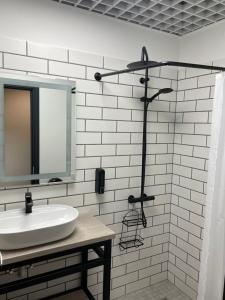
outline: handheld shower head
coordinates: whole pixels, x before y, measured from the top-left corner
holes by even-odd
[[[149,98],[148,102],[151,102],[157,97],[161,94],[165,94],[170,93],[174,90],[171,88],[164,88],[162,89],[161,89],[155,94],[150,98]]]
[[[171,88],[164,88],[159,90],[159,94],[163,93],[164,94],[172,92],[174,90]]]

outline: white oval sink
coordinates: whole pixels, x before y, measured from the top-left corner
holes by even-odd
[[[19,249],[27,247],[35,246],[59,240],[69,236],[75,230],[75,222],[79,214],[77,209],[71,207],[66,205],[41,205],[39,206],[34,206],[32,213],[28,214],[25,213],[25,209],[16,209],[0,213],[0,250],[6,250]]]

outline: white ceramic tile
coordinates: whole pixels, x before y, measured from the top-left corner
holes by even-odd
[[[204,224],[204,217],[198,215],[193,213],[190,213],[190,221],[195,224],[203,228]]]
[[[64,184],[60,184],[58,185],[54,185],[54,187],[48,186],[33,187],[29,188],[29,190],[32,194],[33,199],[39,199],[46,198],[59,197],[66,196],[66,185]]]
[[[161,265],[159,264],[146,268],[142,269],[139,271],[139,277],[140,279],[148,277],[146,278],[148,278],[153,275],[161,272]],[[154,255],[153,258],[155,257]]]
[[[124,167],[116,168],[116,176],[117,178],[128,177],[138,176],[139,175],[141,171],[141,167],[137,166],[139,167]]]
[[[87,67],[86,75],[86,79],[93,80],[95,80],[95,75],[96,73],[100,73],[102,74],[111,72],[111,70],[103,69],[95,67],[96,68],[92,67]],[[111,75],[113,76],[103,77],[101,80],[101,82],[118,83],[118,75]]]
[[[83,182],[79,183],[72,184],[74,183],[72,183],[68,185],[68,193],[69,195],[82,194],[87,193],[94,192],[95,189],[94,182]]]
[[[128,188],[128,178],[123,178],[121,179],[114,179],[106,180],[105,186],[105,190],[112,190],[119,189]]]
[[[143,110],[143,106],[142,102],[138,99],[122,97],[118,97],[118,108],[134,109],[139,110]]]
[[[5,37],[0,36],[0,51],[5,52],[7,52],[12,53],[25,55],[26,53],[26,41],[18,40]]]
[[[210,88],[208,87],[203,87],[205,88],[201,88],[190,90],[186,90],[185,93],[185,100],[196,100],[205,99],[209,98],[210,92]]]
[[[170,232],[178,237],[179,237],[185,240],[188,240],[188,232],[187,232],[184,230],[172,224],[170,224]]]
[[[197,191],[201,193],[203,193],[203,182],[199,181],[200,180],[195,180],[187,178],[181,176],[180,179],[180,186],[182,186],[186,188],[190,188],[192,190]]]
[[[118,156],[102,157],[102,166],[105,167],[111,167],[124,166],[128,166],[129,164],[129,156],[120,156],[116,155]]]
[[[100,82],[88,80],[76,79],[77,86],[77,91],[80,92],[89,93],[102,94],[102,83]],[[79,74],[78,78],[82,78],[84,74],[84,70],[83,69],[77,72],[79,72],[78,76]],[[82,66],[76,66],[74,68],[76,67],[76,70],[78,70],[78,68],[82,68]],[[82,75],[82,77],[79,76]]]
[[[63,61],[67,61],[68,57],[68,51],[64,48],[55,47],[29,42],[28,45],[28,55],[31,56],[37,57],[50,59],[53,60]]]
[[[177,123],[179,124],[175,124],[175,133],[187,133],[189,134],[194,133],[194,124],[189,124]]]
[[[184,219],[189,220],[189,211],[187,211],[187,210],[180,207],[172,204],[171,207],[171,213],[177,216],[181,216]]]
[[[168,265],[168,271],[172,273],[178,278],[183,281],[185,281],[185,272],[179,269],[176,265],[169,262]]]
[[[191,168],[186,167],[174,164],[173,167],[173,173],[179,175],[186,177],[187,177],[191,178],[192,170]]]
[[[4,54],[4,67],[8,69],[18,70],[25,71],[35,72],[42,73],[47,73],[47,61],[43,59],[29,57],[16,55],[12,54],[6,54],[8,53]]]
[[[193,147],[189,145],[186,145],[174,144],[174,153],[184,155],[192,156],[193,151]]]
[[[195,78],[186,79],[180,80],[178,82],[178,90],[182,90],[193,89],[197,88],[198,79],[197,77]]]
[[[192,157],[184,156],[182,158],[181,156],[181,161],[182,165],[186,166],[200,169],[204,169],[205,161],[204,159]]]
[[[166,88],[169,88],[171,85],[171,80],[162,78],[157,78],[153,77],[152,79],[151,77],[151,88],[156,88],[160,89],[162,86]]]
[[[92,94],[86,94],[86,101],[87,106],[91,106],[106,107],[117,107],[117,97],[115,96],[98,95]]]
[[[178,257],[184,261],[186,261],[187,257],[187,254],[184,249],[182,249],[178,247],[177,246],[170,243],[169,249],[170,253],[174,254],[177,258]]]
[[[208,174],[208,173],[209,172],[200,170],[194,169],[192,171],[192,178],[198,180],[200,179],[201,181],[206,182],[207,182]]]
[[[190,234],[189,235],[189,241],[191,244],[192,245],[201,250],[202,248],[202,239],[199,237],[194,236],[196,235],[192,235],[195,234],[195,233],[193,230],[192,233],[194,234]]]
[[[121,85],[109,83],[103,83],[103,94],[110,95],[119,96],[132,97],[132,87],[130,86],[125,85]]]
[[[117,148],[117,155],[122,155],[137,154],[141,154],[141,145],[118,145]]]
[[[86,156],[104,156],[115,155],[116,153],[116,146],[114,145],[87,145],[86,148]]]
[[[117,129],[118,132],[142,132],[143,128],[143,124],[140,122],[134,122],[124,121],[120,121],[116,124],[118,124]]]
[[[198,87],[202,87],[215,85],[215,74],[207,74],[209,75],[200,76],[198,79]]]
[[[90,131],[99,132],[97,131],[104,132],[115,132],[116,130],[116,123],[115,121],[95,120],[87,120],[86,123],[86,130],[92,132]]]
[[[130,142],[130,134],[128,133],[103,133],[102,136],[102,143],[105,144],[129,144]]]
[[[74,65],[66,63],[53,61],[50,61],[49,64],[49,74],[65,76],[70,77],[80,78],[84,78],[85,76],[85,67],[83,66]],[[78,91],[80,91],[79,88]],[[78,89],[78,86],[77,87]]]
[[[190,244],[179,238],[177,240],[177,246],[187,253],[198,259],[199,259],[200,254],[200,250]]]
[[[25,194],[27,191],[27,189],[23,188],[19,189],[4,190],[0,191],[0,203],[3,204],[7,203],[20,202],[25,201]]]
[[[119,75],[119,83],[123,84],[139,86],[143,86],[142,85],[140,82],[140,76],[135,74],[128,73],[124,73]]]
[[[202,206],[199,204],[183,198],[181,196],[179,199],[179,205],[184,208],[197,214],[201,215],[202,211]]]
[[[104,108],[103,111],[103,119],[110,120],[131,120],[131,111],[122,109],[114,109]]]
[[[139,121],[143,119],[143,111],[141,110],[132,110],[132,120],[135,121]],[[158,113],[157,112],[153,112],[149,111],[148,113],[147,120],[150,122],[157,122],[158,117]]]
[[[213,107],[213,100],[211,99],[206,99],[202,100],[198,100],[197,102],[196,111],[212,111]]]
[[[192,299],[195,300],[197,298],[197,294],[194,290],[190,288],[181,281],[179,279],[175,278],[175,285],[187,295]]]
[[[77,132],[76,135],[76,140],[77,144],[86,144],[84,145],[91,144],[101,144],[101,133],[93,132],[95,133],[89,132]]]
[[[196,236],[200,237],[201,232],[201,228],[200,227],[193,224],[192,223],[182,219],[183,218],[178,218],[178,226],[183,229],[189,232],[190,233],[194,234]],[[189,241],[190,239],[190,234],[189,236]]]
[[[206,112],[185,112],[183,118],[183,122],[190,123],[207,123],[208,119],[208,113]]]
[[[176,107],[176,112],[180,112],[191,111],[191,112],[195,111],[196,103],[196,101],[184,101],[180,102],[177,102]]]
[[[76,110],[76,114],[77,118],[82,119],[101,119],[102,115],[102,111],[101,108],[94,107],[82,106],[77,106]]]
[[[138,278],[138,272],[134,272],[132,273],[127,274],[123,276],[122,276],[112,279],[112,288],[115,288],[131,282],[135,282]]]
[[[101,68],[103,67],[103,56],[98,55],[86,52],[82,52],[73,50],[69,50],[69,62],[82,65],[93,66]]]
[[[71,196],[63,197],[51,198],[47,201],[49,201],[49,204],[63,204],[75,207],[78,207],[82,206],[84,202],[83,201],[83,195],[79,195],[75,196]]]
[[[121,59],[105,56],[104,59],[104,68],[113,69],[115,70],[122,69],[126,68],[126,65],[130,62],[122,59]]]
[[[76,159],[76,167],[78,170],[81,169],[96,168],[100,167],[100,158],[98,157],[80,157]]]

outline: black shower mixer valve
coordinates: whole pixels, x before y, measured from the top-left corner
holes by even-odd
[[[128,198],[128,202],[132,204],[133,203],[135,203],[147,201],[151,201],[155,199],[155,196],[148,196],[145,194],[144,193],[143,197],[136,197],[136,198],[132,195],[131,194]]]

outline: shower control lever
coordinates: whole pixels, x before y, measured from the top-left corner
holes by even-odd
[[[144,197],[138,197],[136,198],[132,195],[131,194],[128,198],[128,202],[130,203],[134,203],[147,201],[151,201],[155,199],[155,196],[148,196],[145,194],[144,193]]]

